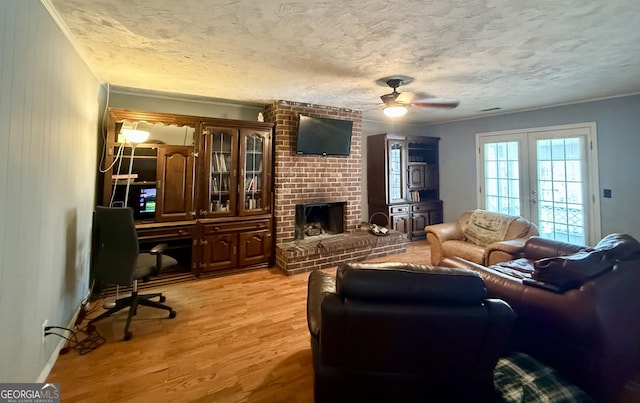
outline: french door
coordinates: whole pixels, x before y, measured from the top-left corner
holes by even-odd
[[[597,166],[596,133],[595,123],[529,129],[520,131],[480,133],[476,136],[478,147],[478,206],[486,210],[522,216],[537,224],[543,237],[579,244],[592,244],[600,238],[600,226]]]

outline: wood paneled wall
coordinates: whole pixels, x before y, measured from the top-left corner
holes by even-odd
[[[101,87],[99,81],[87,66],[47,10],[46,1],[2,0],[0,4],[0,324],[0,382],[33,382],[43,377],[58,340],[49,337],[43,345],[41,338],[41,326],[46,319],[50,325],[66,326],[88,291],[90,236],[97,162],[97,145]]]

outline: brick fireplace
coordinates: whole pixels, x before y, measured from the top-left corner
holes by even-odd
[[[275,122],[274,151],[274,202],[276,266],[288,275],[334,266],[343,261],[361,260],[368,257],[382,256],[386,254],[404,252],[407,242],[400,239],[397,246],[391,245],[403,236],[386,237],[382,239],[359,230],[362,221],[361,214],[362,139],[361,112],[349,109],[280,100],[268,105],[264,112],[266,121]],[[352,120],[353,124],[350,155],[345,157],[322,157],[296,154],[296,139],[299,114],[336,119]],[[296,205],[342,203],[344,232],[321,240],[318,247],[318,240],[296,239]],[[337,239],[341,239],[332,251],[328,247]],[[379,255],[378,249],[385,249],[384,254]]]
[[[345,202],[334,202],[330,203],[313,203],[297,204],[295,207],[295,239],[299,240],[314,236],[326,234],[336,234],[344,232],[344,210]]]

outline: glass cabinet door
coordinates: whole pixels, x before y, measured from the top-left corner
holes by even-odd
[[[237,187],[236,155],[237,139],[237,130],[225,128],[206,127],[204,131],[205,137],[209,170],[207,188],[206,194],[208,194],[208,204],[201,214],[208,215],[231,215],[235,214],[236,193]]]
[[[406,186],[404,177],[403,168],[405,165],[405,156],[406,150],[405,143],[401,141],[388,141],[388,197],[389,203],[400,202],[405,201]]]
[[[240,198],[239,213],[246,215],[263,213],[269,211],[269,197],[268,193],[270,188],[268,170],[269,163],[268,159],[268,149],[270,142],[270,137],[268,132],[248,130],[241,130],[240,153],[241,166],[240,179]]]

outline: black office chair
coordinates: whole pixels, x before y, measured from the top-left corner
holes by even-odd
[[[166,298],[161,293],[143,294],[138,294],[137,287],[138,280],[148,281],[151,275],[156,275],[160,270],[177,264],[176,260],[162,253],[165,245],[158,245],[148,253],[139,253],[139,249],[132,209],[124,207],[103,207],[97,206],[94,215],[94,252],[93,275],[94,280],[101,283],[122,286],[133,286],[132,295],[115,300],[115,306],[89,322],[90,325],[128,307],[129,311],[124,331],[124,340],[128,340],[133,336],[129,329],[132,317],[137,314],[137,307],[141,305],[162,309],[169,311],[169,318],[174,318],[177,313],[170,307],[149,299],[159,296],[159,302],[164,302]]]

